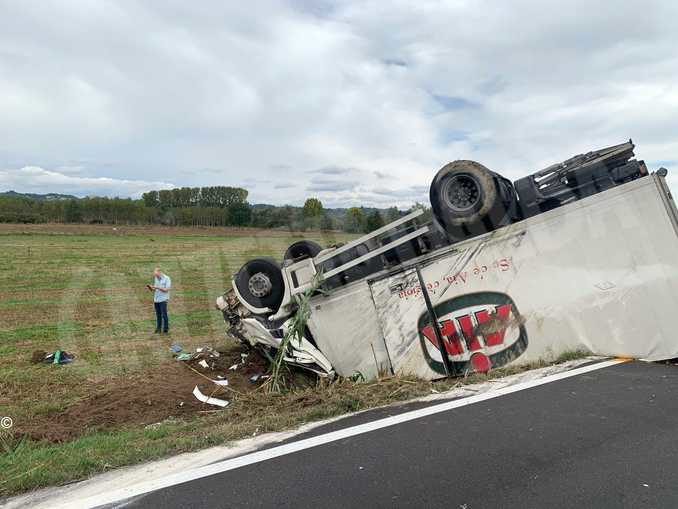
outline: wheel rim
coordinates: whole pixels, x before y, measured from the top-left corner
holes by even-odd
[[[479,203],[481,196],[481,190],[476,179],[469,175],[455,175],[445,183],[443,197],[448,207],[453,210],[459,212],[465,212],[473,208]]]
[[[248,282],[248,286],[250,293],[254,296],[258,298],[263,298],[270,294],[273,286],[269,277],[265,273],[259,272],[250,277]]]

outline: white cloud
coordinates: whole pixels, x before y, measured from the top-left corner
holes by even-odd
[[[107,177],[115,191],[106,191],[104,181],[86,191],[112,194],[136,187],[115,182],[172,182],[178,185],[242,185],[250,190],[251,202],[300,203],[312,192],[337,205],[406,203],[427,198],[418,192],[408,200],[407,190],[427,185],[438,168],[452,159],[471,158],[513,179],[580,152],[634,138],[638,156],[648,161],[678,161],[678,106],[677,3],[665,0],[611,6],[576,0],[563,9],[561,2],[524,0],[509,3],[478,1],[270,1],[241,5],[236,2],[91,3],[80,0],[53,2],[5,2],[0,20],[0,169],[37,166],[84,180],[70,183],[87,186],[87,179]],[[351,174],[326,174],[323,186],[314,170],[355,168]],[[374,190],[393,190],[395,194],[380,194]]]
[[[0,189],[12,190],[25,193],[53,193],[68,194],[82,197],[90,196],[129,197],[139,198],[142,193],[150,190],[169,189],[177,187],[170,183],[164,182],[153,182],[138,180],[117,179],[106,177],[85,177],[69,175],[59,172],[46,170],[39,167],[30,166],[19,169],[11,170],[0,170]]]

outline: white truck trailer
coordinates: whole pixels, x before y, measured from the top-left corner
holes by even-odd
[[[313,291],[318,280],[325,291],[315,291],[311,297],[306,338],[289,346],[285,360],[324,375],[350,376],[359,373],[368,380],[384,373],[406,374],[431,379],[484,371],[514,363],[550,360],[567,351],[582,349],[601,355],[661,360],[678,357],[678,340],[673,329],[673,316],[678,314],[678,212],[665,181],[666,170],[648,174],[647,170],[624,182],[546,207],[534,214],[526,214],[466,240],[438,243],[430,234],[437,226],[416,224],[418,211],[344,246],[321,250],[305,249],[284,263],[277,282],[281,291],[273,308],[257,307],[252,295],[269,295],[275,274],[247,265],[234,278],[233,290],[217,300],[232,335],[254,346],[275,351],[284,336],[291,316],[296,312],[295,296]],[[364,276],[340,278],[362,267]],[[415,241],[418,245],[398,257],[398,253]],[[243,270],[249,294],[243,294]],[[385,263],[389,255],[395,256],[395,263]],[[382,263],[369,266],[377,257]]]

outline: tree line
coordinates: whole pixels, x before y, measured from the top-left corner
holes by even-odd
[[[248,190],[235,187],[215,186],[152,191],[144,193],[139,200],[130,199],[97,197],[43,200],[21,196],[0,196],[0,222],[11,223],[81,223],[85,224],[142,225],[155,224],[171,226],[227,226],[288,229],[293,231],[316,230],[341,230],[352,233],[363,233],[372,231],[401,216],[401,212],[395,207],[386,210],[357,207],[346,209],[326,209],[318,198],[308,198],[302,207],[289,206],[252,205],[247,202]]]

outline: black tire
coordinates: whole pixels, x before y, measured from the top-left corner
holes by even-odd
[[[385,252],[382,255],[387,265],[392,266],[399,264],[422,255],[424,251],[425,247],[420,237],[418,237]],[[380,241],[382,246],[397,240],[402,237],[415,231],[416,226],[408,226],[399,230],[392,234],[383,236]]]
[[[514,182],[514,187],[519,199],[519,204],[523,217],[530,217],[540,213],[538,195],[537,197],[535,186],[532,180],[532,176],[519,179]]]
[[[435,218],[453,243],[488,232],[511,223],[518,218],[517,199],[515,191],[510,181],[474,161],[458,160],[444,166],[436,175],[430,187],[430,200]]]
[[[304,258],[312,258],[318,255],[322,249],[320,245],[312,241],[304,240],[296,242],[289,246],[284,255],[283,260],[296,260]]]
[[[359,280],[384,269],[384,265],[380,256],[375,256],[337,275],[325,280],[324,285],[326,289],[340,287]],[[327,272],[361,256],[369,252],[368,246],[364,244],[359,245],[327,261],[322,264],[322,271]]]
[[[284,282],[282,272],[279,264],[274,260],[266,258],[259,258],[247,262],[238,272],[235,278],[235,283],[240,296],[251,306],[255,308],[269,308],[274,313],[278,310],[284,296]]]

